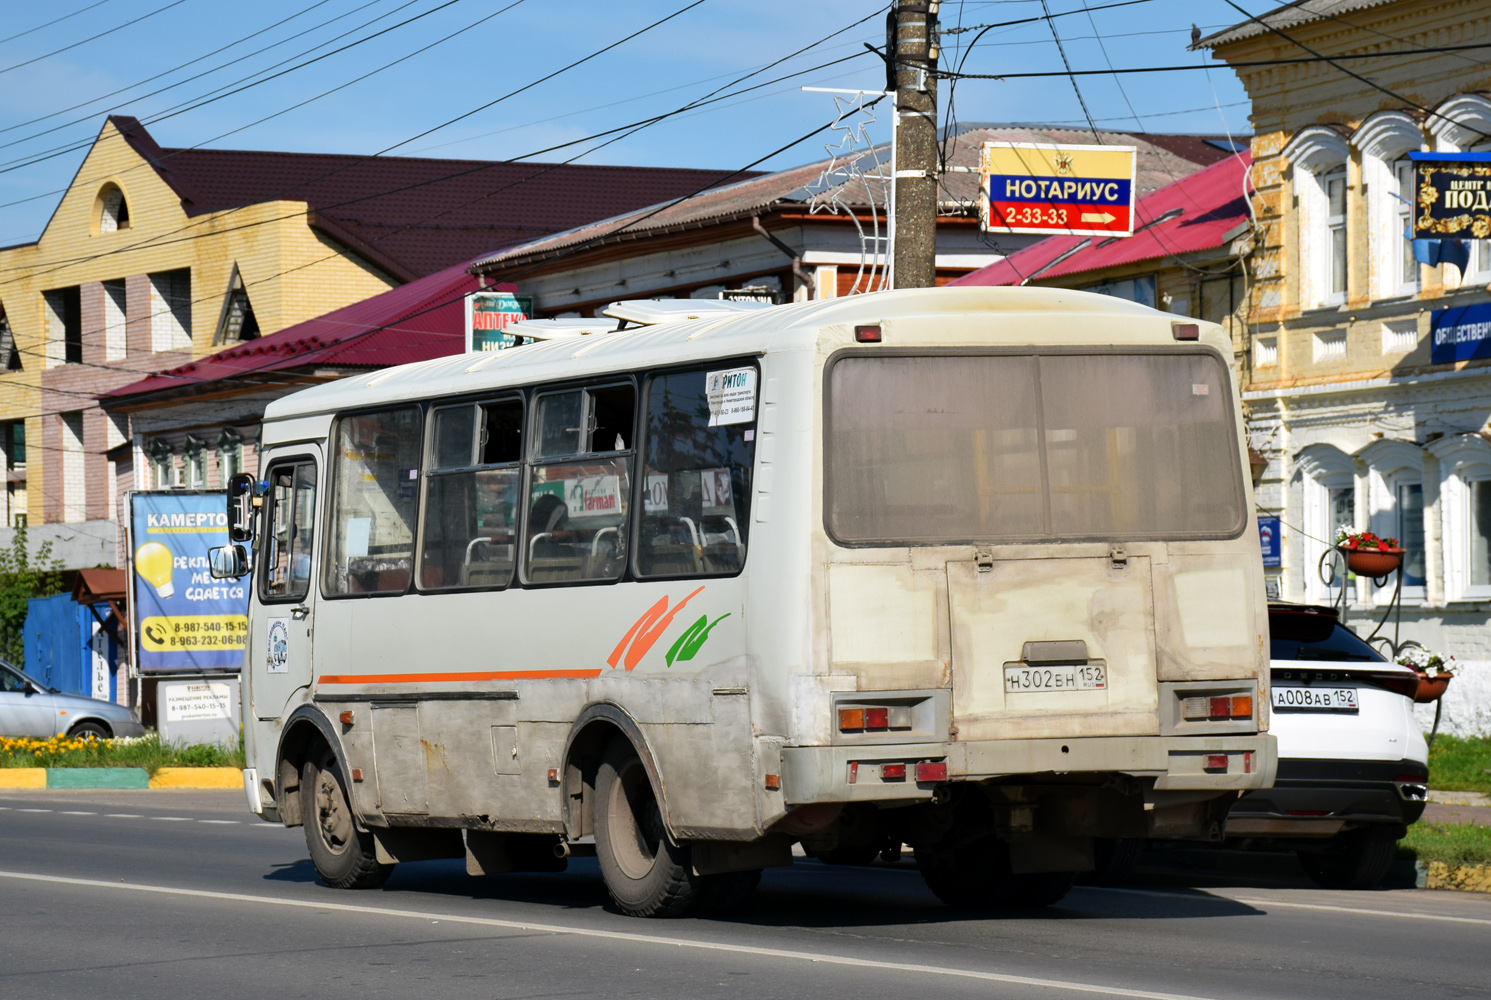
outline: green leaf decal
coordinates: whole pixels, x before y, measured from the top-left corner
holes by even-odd
[[[711,629],[730,614],[726,613],[712,622],[708,622],[707,616],[702,616],[686,630],[666,653],[666,663],[670,668],[675,660],[684,661],[691,660],[706,641]]]

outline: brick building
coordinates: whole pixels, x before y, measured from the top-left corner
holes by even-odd
[[[1491,8],[1478,0],[1304,0],[1234,26],[1197,43],[1233,66],[1251,98],[1257,243],[1250,264],[1249,352],[1244,395],[1252,444],[1271,460],[1257,495],[1261,513],[1277,514],[1283,525],[1282,566],[1269,571],[1284,598],[1322,603],[1338,597],[1342,578],[1327,583],[1320,570],[1339,528],[1399,536],[1409,550],[1403,574],[1402,637],[1471,662],[1464,680],[1451,688],[1455,724],[1467,730],[1491,727],[1491,441],[1491,362],[1432,363],[1428,333],[1435,312],[1491,301],[1491,242],[1474,242],[1466,268],[1421,265],[1403,235],[1412,212],[1407,154],[1418,151],[1467,151],[1491,148],[1491,65],[1484,50],[1424,51],[1491,42]],[[1358,578],[1347,584],[1350,614],[1369,628],[1392,600],[1393,587]],[[1329,56],[1371,57],[1258,65],[1308,56],[1307,49]]]

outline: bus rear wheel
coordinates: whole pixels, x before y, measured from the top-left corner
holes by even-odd
[[[702,900],[702,880],[693,873],[689,848],[669,841],[646,769],[629,743],[618,739],[607,748],[596,776],[595,835],[598,861],[606,888],[618,909],[630,915],[648,917],[681,916],[691,911]]]
[[[379,863],[376,858],[372,834],[357,829],[338,762],[329,749],[320,754],[308,760],[303,770],[301,786],[303,826],[311,859],[318,874],[329,887],[343,889],[375,888],[386,882],[394,866]]]
[[[915,852],[916,862],[927,886],[939,899],[951,906],[964,909],[993,909],[1011,905],[1019,883],[1011,871],[1008,845],[995,837],[986,837],[952,847],[918,847]]]

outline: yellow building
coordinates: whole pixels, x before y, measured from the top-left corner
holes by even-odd
[[[245,414],[241,426],[214,426],[209,440],[184,425],[146,439],[96,404],[99,394],[190,362],[216,350],[291,326],[505,246],[694,191],[725,175],[719,171],[200,149],[162,149],[134,118],[111,116],[36,242],[0,248],[0,441],[7,473],[1,523],[8,529],[24,518],[36,535],[52,538],[68,567],[116,562],[116,522],[123,491],[136,488],[217,487],[225,472],[252,466],[258,416]]]
[[[1491,149],[1491,8],[1482,0],[1304,0],[1234,26],[1197,42],[1234,67],[1252,101],[1256,244],[1250,263],[1249,367],[1244,394],[1253,444],[1271,459],[1258,494],[1261,512],[1278,515],[1283,524],[1282,566],[1270,572],[1283,598],[1320,603],[1339,598],[1342,575],[1321,574],[1339,529],[1400,537],[1406,546],[1401,637],[1473,662],[1491,658],[1491,359],[1435,364],[1430,351],[1430,325],[1448,309],[1491,302],[1491,242],[1473,242],[1466,267],[1420,265],[1403,233],[1412,216],[1409,152]],[[1391,602],[1394,588],[1358,578],[1346,593],[1351,615],[1376,618]]]

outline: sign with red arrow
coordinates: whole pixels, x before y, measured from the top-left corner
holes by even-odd
[[[981,147],[981,224],[986,232],[1011,233],[1129,236],[1133,231],[1136,148],[1129,146],[1049,145],[989,141]]]

